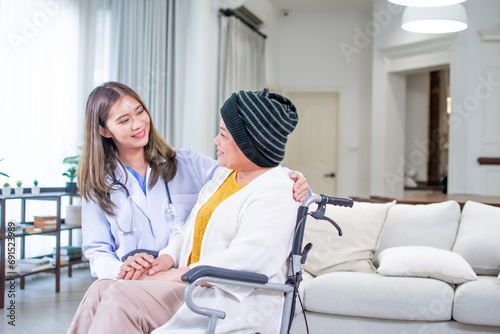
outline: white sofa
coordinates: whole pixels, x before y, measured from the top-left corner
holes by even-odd
[[[307,221],[304,243],[312,242],[313,246],[305,266],[304,280],[301,285],[300,290],[310,334],[336,333],[500,333],[500,208],[471,201],[466,202],[462,210],[456,201],[448,201],[439,203],[415,205],[391,203],[373,203],[355,202],[352,209],[328,206],[327,215],[337,222],[345,232],[343,237],[336,236],[336,230],[325,221],[316,221],[310,216]],[[306,333],[302,309],[298,303],[291,333]]]

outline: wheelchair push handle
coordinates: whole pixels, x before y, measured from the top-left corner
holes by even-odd
[[[315,195],[310,197],[306,199],[302,205],[302,207],[308,207],[313,203],[317,203],[322,204],[320,203],[330,204],[335,206],[352,207],[354,202],[352,199],[348,198],[333,197],[321,194],[319,195]]]
[[[327,198],[327,202],[325,203],[337,206],[348,207],[352,207],[354,202],[353,201],[352,199],[346,198],[331,197],[323,195],[324,196]]]

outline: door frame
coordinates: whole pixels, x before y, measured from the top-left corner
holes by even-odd
[[[376,195],[397,198],[402,198],[404,194],[404,144],[404,132],[405,116],[403,110],[405,112],[406,74],[423,69],[438,67],[448,64],[452,75],[454,47],[456,36],[445,36],[418,42],[375,50],[375,58],[382,60],[382,65],[376,69],[375,74],[372,79],[373,86],[372,93],[372,118],[371,133],[372,139],[371,150],[370,193]],[[449,170],[453,168],[452,161],[449,155],[448,160]]]

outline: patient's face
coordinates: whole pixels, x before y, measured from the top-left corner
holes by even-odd
[[[243,170],[249,161],[239,148],[228,130],[225,125],[222,118],[220,122],[220,127],[219,134],[215,137],[214,142],[217,146],[217,153],[218,161],[219,165],[230,169],[239,171]]]

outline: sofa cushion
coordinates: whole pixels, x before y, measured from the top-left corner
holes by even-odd
[[[407,204],[396,204],[389,210],[387,218],[381,233],[379,248],[374,257],[374,261],[377,265],[378,252],[390,247],[407,246],[428,246],[448,250],[452,249],[457,233],[460,216],[460,206],[456,201],[452,200],[438,203],[413,205]]]
[[[339,236],[336,229],[328,221],[316,220],[309,215],[307,219],[304,236],[304,245],[310,242],[313,246],[303,267],[315,276],[334,271],[344,270],[351,271],[374,272],[375,268],[370,261],[377,247],[380,233],[386,217],[388,209],[396,202],[384,203],[373,203],[355,202],[352,208],[341,207],[328,205],[326,209],[326,215],[335,221],[343,229],[343,236]]]
[[[462,216],[455,244],[453,247],[453,251],[463,256],[472,267],[477,274],[488,275],[498,275],[500,267],[500,208],[472,201],[467,201],[464,206],[462,212]]]
[[[379,264],[378,273],[383,275],[392,276],[429,277],[439,279],[452,284],[458,284],[477,279],[476,275],[468,263],[458,254],[445,250],[433,247],[421,246],[404,246],[388,248],[379,253]]]
[[[353,316],[400,320],[446,321],[451,319],[453,298],[454,292],[452,286],[442,281],[428,278],[398,277],[385,276],[374,273],[348,272],[334,272],[319,276],[310,281],[305,288],[305,294],[304,298],[306,310],[320,313]]]
[[[478,276],[478,280],[465,283],[460,285],[456,288],[453,313],[453,318],[457,321],[464,323],[471,324],[493,326],[500,326],[500,281],[494,276]]]

